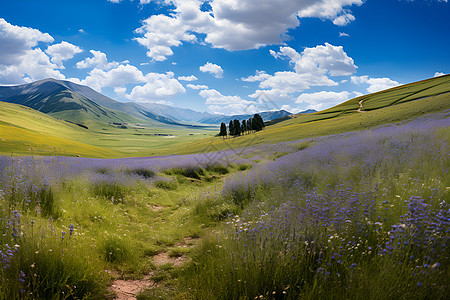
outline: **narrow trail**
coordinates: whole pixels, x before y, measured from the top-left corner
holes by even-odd
[[[142,290],[154,287],[157,284],[151,280],[151,275],[146,275],[140,280],[120,280],[118,279],[113,282],[111,289],[116,295],[113,299],[122,300],[135,300],[138,293]]]
[[[362,104],[364,100],[365,99],[359,101],[359,106],[360,106],[357,110],[357,112],[361,113],[365,113],[367,111],[362,111],[363,105]]]
[[[109,290],[116,295],[110,299],[121,300],[133,300],[137,299],[137,295],[142,291],[148,289],[154,288],[159,285],[151,279],[154,274],[153,271],[138,280],[131,280],[115,279]],[[191,260],[185,255],[181,255],[173,257],[166,252],[162,252],[150,258],[156,267],[160,267],[167,264],[172,264],[172,266],[176,268],[182,266]],[[194,246],[200,240],[188,237],[181,242],[174,245],[177,247],[183,247],[190,248]],[[119,277],[119,274],[115,274],[112,272],[115,276]]]

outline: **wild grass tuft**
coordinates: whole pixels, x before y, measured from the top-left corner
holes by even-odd
[[[99,299],[106,293],[106,278],[101,270],[96,267],[96,258],[77,237],[72,235],[74,230],[64,231],[60,231],[52,227],[45,226],[40,222],[36,222],[32,219],[22,217],[17,211],[7,219],[11,226],[6,226],[7,230],[1,239],[2,245],[0,251],[1,258],[0,281],[0,299],[25,299],[29,298],[44,299],[79,299],[86,298]]]
[[[182,175],[182,176],[196,179],[200,179],[201,177],[200,176],[204,175],[205,171],[201,166],[191,165],[192,166],[177,167],[169,168],[165,170],[164,171],[165,174],[170,175]]]
[[[129,247],[125,241],[119,238],[110,236],[102,242],[101,251],[103,255],[105,260],[109,262],[120,263],[125,261],[129,257],[130,253]]]
[[[142,177],[146,179],[153,178],[151,177],[155,176],[155,171],[145,168],[137,168],[133,169],[127,169],[125,172],[128,174],[134,174]]]
[[[95,196],[102,197],[115,204],[119,203],[123,203],[127,194],[128,190],[126,187],[118,182],[105,180],[100,180],[102,181],[94,182],[91,187],[92,192]]]
[[[165,178],[161,178],[154,181],[154,186],[161,189],[168,190],[176,190],[178,187],[177,181],[176,181],[172,179]]]

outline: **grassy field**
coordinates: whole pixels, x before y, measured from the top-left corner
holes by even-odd
[[[274,143],[331,134],[362,130],[380,125],[396,123],[404,121],[410,118],[433,112],[443,111],[450,108],[450,94],[441,94],[443,95],[432,96],[418,100],[402,103],[392,106],[385,107],[361,113],[354,111],[349,111],[346,113],[340,113],[334,112],[325,115],[318,113],[303,116],[299,115],[291,119],[267,127],[262,131],[240,137],[224,139],[220,137],[209,138],[201,140],[188,144],[181,150],[176,149],[173,153],[196,153],[212,149],[217,150],[226,149],[232,147],[245,147],[257,144]]]
[[[129,125],[124,128],[106,123],[101,126],[97,123],[94,127],[85,128],[62,120],[57,119],[23,106],[0,102],[0,153],[8,154],[12,153],[42,155],[60,155],[110,158],[119,157],[161,155],[168,149],[174,147],[178,149],[178,145],[216,134],[215,130],[208,129],[188,128],[168,125],[164,127],[145,125],[141,126]]]

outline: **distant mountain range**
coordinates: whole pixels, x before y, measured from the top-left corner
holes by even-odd
[[[228,116],[195,111],[191,109],[176,107],[153,103],[119,102],[97,92],[89,87],[62,80],[45,79],[32,83],[15,86],[0,86],[0,101],[18,104],[29,107],[54,117],[76,123],[88,125],[97,124],[103,122],[113,122],[144,123],[152,125],[166,125],[189,126],[203,124],[218,124],[235,119],[243,120],[252,117],[252,114]],[[292,114],[284,110],[261,112],[260,114],[265,121],[282,118]],[[311,110],[306,112],[316,112]]]

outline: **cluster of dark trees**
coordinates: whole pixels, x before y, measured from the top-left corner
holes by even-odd
[[[252,117],[247,120],[243,120],[242,123],[237,119],[233,120],[230,120],[228,127],[228,134],[227,133],[227,126],[223,121],[221,124],[219,135],[225,137],[229,134],[229,135],[234,137],[242,135],[251,133],[255,131],[260,131],[265,127],[264,122],[262,118],[259,114],[256,114]]]

